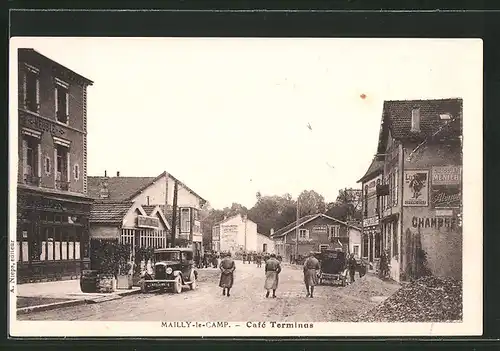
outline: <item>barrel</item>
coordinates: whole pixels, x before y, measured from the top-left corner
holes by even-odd
[[[87,293],[96,293],[97,291],[98,275],[98,271],[96,270],[83,270],[80,279],[80,288],[82,292]]]

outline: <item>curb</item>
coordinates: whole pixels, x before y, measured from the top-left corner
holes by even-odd
[[[16,314],[27,314],[35,312],[39,312],[57,309],[67,307],[72,307],[85,304],[92,304],[121,299],[122,297],[140,293],[142,291],[139,289],[135,289],[137,290],[126,291],[108,296],[96,298],[94,299],[90,298],[86,299],[78,299],[72,300],[41,305],[35,306],[31,306],[17,309]]]

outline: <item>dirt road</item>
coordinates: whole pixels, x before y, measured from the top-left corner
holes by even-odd
[[[186,290],[180,294],[167,293],[163,294],[153,293],[132,295],[121,299],[102,303],[77,306],[17,316],[21,320],[68,320],[89,321],[93,320],[106,321],[202,321],[213,320],[236,321],[266,321],[277,320],[285,322],[292,321],[309,322],[352,321],[360,314],[375,306],[381,299],[369,299],[375,294],[367,289],[367,279],[379,280],[373,277],[364,277],[365,283],[357,282],[346,288],[331,286],[317,286],[314,298],[306,298],[300,267],[284,265],[276,298],[265,298],[264,281],[264,268],[258,268],[253,264],[245,264],[238,260],[235,275],[235,283],[230,297],[222,296],[221,290],[218,286],[219,270],[211,268],[199,270],[199,281],[197,289],[193,291]],[[391,292],[396,290],[398,286],[390,284],[384,291]],[[356,284],[363,288],[356,291]]]

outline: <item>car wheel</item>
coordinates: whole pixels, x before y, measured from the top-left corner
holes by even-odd
[[[191,290],[195,290],[197,286],[196,276],[192,271],[190,278],[191,284],[190,282],[189,286]]]
[[[182,281],[180,276],[178,276],[175,278],[174,287],[174,292],[178,294],[182,292]]]

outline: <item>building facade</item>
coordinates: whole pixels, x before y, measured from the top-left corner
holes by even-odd
[[[380,199],[376,188],[382,184],[384,164],[383,159],[376,156],[373,160],[365,174],[358,182],[362,182],[362,228],[361,251],[361,257],[375,266],[379,259],[383,249],[382,242],[380,220]]]
[[[171,245],[171,231],[173,216],[173,208],[175,185],[177,181],[177,205],[176,228],[176,239],[181,239],[197,253],[202,254],[203,250],[203,241],[201,229],[200,211],[206,201],[197,194],[186,185],[165,171],[156,177],[123,177],[118,171],[116,176],[109,177],[106,171],[104,177],[97,176],[89,177],[89,193],[92,197],[101,202],[120,202],[128,205],[137,204],[145,208],[158,206],[157,214],[165,217],[169,226],[162,232],[166,239],[165,244]],[[122,225],[122,241],[127,241],[133,228]],[[135,236],[139,237],[145,233],[143,229],[135,227]],[[133,242],[138,242],[141,240],[136,238]],[[164,230],[157,226],[157,230]],[[152,231],[150,235],[156,235]],[[151,221],[156,223],[156,219]]]
[[[268,236],[263,234],[257,233],[257,250],[254,251],[265,253],[275,253],[274,240],[273,240]]]
[[[17,236],[18,282],[62,279],[78,277],[80,271],[89,267],[89,222],[91,199],[87,195],[87,89],[93,82],[32,49],[18,49],[18,168],[17,191]]]
[[[383,156],[384,163],[382,184],[379,188],[381,231],[381,246],[388,251],[391,258],[391,276],[399,281],[427,274],[462,278],[462,232],[461,225],[462,201],[462,99],[440,99],[438,100],[386,101],[384,105],[381,128],[377,153]]]
[[[298,224],[294,222],[272,233],[271,237],[275,243],[275,250],[277,254],[282,256],[284,260],[289,261],[296,255],[306,256],[312,251],[321,251],[321,249],[341,249],[345,252],[351,252],[350,237],[357,238],[358,242],[352,245],[360,245],[359,241],[361,228],[356,227],[349,224],[323,214],[305,216],[299,219]],[[296,242],[297,228],[299,233],[299,238],[298,243]]]
[[[225,219],[222,221],[215,224],[212,228],[212,250],[219,252],[230,252],[233,254],[239,251],[260,251],[257,229],[257,224],[243,215],[239,214]]]

